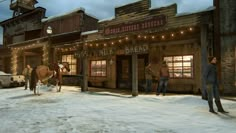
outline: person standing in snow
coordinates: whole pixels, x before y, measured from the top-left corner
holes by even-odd
[[[168,65],[167,65],[165,60],[164,62],[163,60],[162,65],[160,69],[160,80],[157,93],[155,94],[158,95],[161,93],[161,89],[164,97],[165,95],[168,83],[169,76],[169,72]]]
[[[30,65],[28,63],[25,69],[24,67],[24,69],[22,73],[24,75],[25,79],[25,89],[26,91],[28,87],[28,83],[30,83],[31,75],[32,69]]]
[[[216,65],[217,59],[216,57],[210,57],[208,58],[209,64],[207,66],[206,70],[204,74],[204,79],[206,83],[207,94],[208,96],[209,112],[214,113],[216,113],[213,108],[213,96],[215,99],[215,103],[218,109],[218,112],[224,113],[228,113],[230,112],[226,112],[223,108],[220,100],[219,92],[218,87],[219,89],[219,82],[217,76],[217,69]]]

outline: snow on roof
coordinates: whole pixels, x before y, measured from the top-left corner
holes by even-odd
[[[97,17],[88,13],[84,13],[87,15],[93,18],[99,19]]]
[[[79,8],[77,8],[69,12],[58,15],[47,17],[49,18],[45,18],[41,20],[43,22],[50,21],[61,17],[69,15],[75,13],[79,11],[85,11],[85,9],[81,7]],[[84,13],[89,16],[98,19],[96,17],[87,13]]]
[[[42,19],[41,21],[44,22],[56,19],[57,18],[64,17],[62,16],[67,16],[67,15],[75,13],[79,11],[85,11],[85,9],[81,7],[79,8],[77,8],[69,12],[65,13],[59,15],[51,16],[47,18]]]
[[[161,6],[157,6],[149,8],[149,10],[159,9],[160,8],[164,8],[175,5],[177,3],[170,3],[172,4],[168,4]]]
[[[98,21],[99,22],[111,21],[111,20],[115,19],[114,15],[113,17],[103,19]],[[120,7],[131,4],[138,2],[143,0],[136,0],[136,1],[129,3],[117,6],[114,7],[116,8]]]
[[[199,10],[195,12],[185,12],[176,14],[176,17],[184,16],[194,14],[205,12],[215,10],[215,7],[213,6],[211,6],[207,8],[202,10]]]
[[[104,19],[97,21],[100,22],[110,21],[116,18],[114,16],[109,18]]]
[[[128,5],[141,1],[143,0],[136,0],[136,1],[129,3],[117,6],[114,7],[116,8]]]
[[[96,33],[99,31],[97,30],[92,30],[94,31],[90,31],[82,32],[81,35],[86,35]]]

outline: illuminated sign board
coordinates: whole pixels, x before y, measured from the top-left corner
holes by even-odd
[[[142,21],[135,22],[125,23],[120,24],[107,27],[105,27],[104,31],[104,35],[110,35],[122,33],[129,32],[139,31],[148,29],[155,28],[165,25],[167,21],[165,15],[159,15],[161,16],[152,17],[151,19],[147,19]]]

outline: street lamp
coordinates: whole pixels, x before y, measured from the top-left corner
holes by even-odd
[[[46,30],[48,36],[49,35],[50,36],[53,32],[52,31],[52,27],[50,26],[48,26]]]

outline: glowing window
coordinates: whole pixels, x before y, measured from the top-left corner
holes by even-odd
[[[183,56],[172,56],[164,57],[165,62],[166,61],[169,68],[170,76],[172,78],[193,78],[193,55],[187,55]]]

